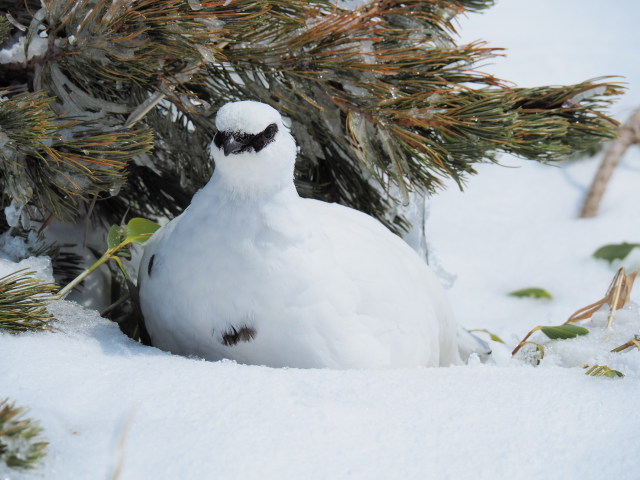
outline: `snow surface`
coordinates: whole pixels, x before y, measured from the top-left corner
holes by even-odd
[[[430,201],[427,222],[430,260],[445,282],[453,283],[448,293],[459,322],[470,328],[486,328],[503,337],[508,346],[493,342],[494,363],[445,368],[368,371],[274,369],[178,357],[134,343],[94,312],[65,301],[54,305],[58,332],[0,336],[0,394],[30,408],[30,416],[40,420],[51,446],[40,468],[25,474],[0,470],[1,479],[111,479],[117,466],[121,465],[120,479],[299,479],[351,478],[382,479],[638,479],[640,438],[640,352],[632,350],[613,355],[606,351],[640,329],[640,316],[635,305],[617,315],[612,332],[600,328],[604,314],[598,313],[589,336],[553,343],[538,368],[510,357],[509,351],[532,326],[561,323],[577,309],[602,297],[617,267],[590,257],[595,248],[607,243],[640,242],[640,151],[634,146],[616,170],[597,218],[578,221],[579,206],[599,160],[593,159],[551,167],[505,158],[503,163],[517,168],[483,165],[462,194],[453,187]],[[492,72],[523,85],[571,82],[606,73],[627,75],[631,91],[613,110],[621,121],[640,103],[637,55],[639,6],[635,0],[619,0],[613,9],[591,0],[567,0],[563,2],[511,0],[468,20],[468,40],[485,37],[498,46],[514,46],[506,59],[497,59]],[[621,379],[587,377],[579,364],[604,363],[627,374]],[[530,285],[546,288],[555,297],[550,300],[516,299],[505,294]],[[623,263],[630,268],[640,266],[640,250]],[[20,266],[0,261],[0,276]],[[27,266],[47,270],[41,258],[22,263]],[[640,288],[637,284],[632,299],[640,303]]]
[[[0,49],[0,64],[17,63],[21,63],[30,60],[34,57],[42,55],[45,53],[48,47],[48,38],[40,36],[33,37],[30,42],[28,48],[27,56],[25,56],[25,47],[26,37],[22,36],[14,43],[9,47],[4,49]]]

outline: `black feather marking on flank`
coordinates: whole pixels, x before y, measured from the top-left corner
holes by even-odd
[[[233,326],[222,335],[222,343],[226,346],[232,346],[236,345],[240,342],[248,342],[254,339],[257,333],[255,329],[251,327],[245,325],[237,329]]]
[[[150,278],[152,271],[153,267],[155,258],[155,254],[153,255],[152,255],[148,264],[148,275]]]

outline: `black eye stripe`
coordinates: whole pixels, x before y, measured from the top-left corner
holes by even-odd
[[[263,135],[265,138],[270,139],[274,138],[275,134],[277,133],[278,129],[276,124],[271,124],[259,135]]]
[[[264,131],[256,135],[253,140],[252,145],[255,151],[258,152],[268,145],[269,143],[273,142],[278,129],[276,124],[272,124],[267,126]]]
[[[241,132],[219,131],[214,135],[213,141],[217,148],[222,148],[223,144],[231,137],[238,143],[242,143],[244,147],[235,153],[241,153],[252,150],[258,153],[270,143],[274,141],[275,136],[278,131],[278,126],[275,124],[271,124],[258,134],[250,134]]]
[[[218,131],[214,136],[213,140],[216,147],[221,148],[223,144],[224,140],[226,136],[226,132],[222,132]]]

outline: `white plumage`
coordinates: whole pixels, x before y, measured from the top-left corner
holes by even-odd
[[[247,101],[227,104],[219,110],[215,121],[218,131],[210,150],[217,166],[210,181],[195,197],[185,212],[158,231],[146,245],[139,276],[141,309],[154,346],[179,354],[196,355],[212,360],[227,358],[243,363],[273,366],[340,368],[430,366],[460,363],[455,324],[443,290],[434,274],[412,249],[373,218],[347,207],[298,197],[292,178],[297,147],[278,112],[265,104]]]

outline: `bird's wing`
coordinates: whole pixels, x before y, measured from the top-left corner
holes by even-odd
[[[392,233],[377,220],[356,210],[333,204],[312,200],[307,200],[313,212],[313,218],[333,247],[335,256],[341,268],[345,269],[351,277],[367,282],[375,282],[387,286],[389,294],[397,293],[399,299],[413,294],[430,296],[435,308],[439,309],[442,299],[442,288],[438,279],[414,250],[400,238]]]
[[[337,264],[355,283],[355,289],[360,296],[358,307],[359,313],[384,320],[375,328],[382,330],[393,329],[415,337],[416,341],[437,342],[441,355],[441,364],[456,363],[458,359],[455,325],[445,293],[438,279],[414,250],[375,219],[358,211],[335,204],[330,204],[313,200],[307,200],[313,218],[332,246]]]

